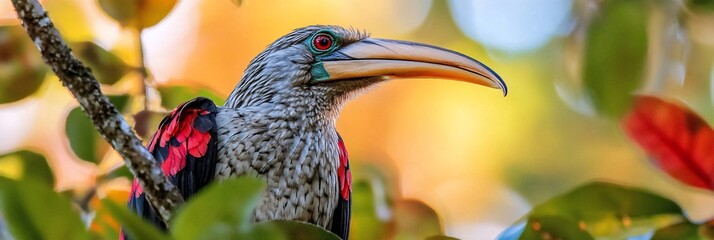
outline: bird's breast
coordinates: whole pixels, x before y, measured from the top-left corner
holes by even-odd
[[[217,115],[218,133],[218,162],[216,168],[216,178],[219,180],[237,176],[256,176],[265,180],[267,184],[267,192],[253,215],[255,221],[277,219],[296,220],[310,222],[325,227],[329,224],[339,196],[338,178],[339,154],[338,137],[334,128],[316,128],[302,127],[291,121],[278,119],[250,119],[239,112]]]

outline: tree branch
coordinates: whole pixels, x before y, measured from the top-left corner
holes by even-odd
[[[168,227],[173,211],[185,201],[177,189],[165,176],[160,167],[151,154],[133,132],[120,113],[100,90],[100,85],[92,74],[90,69],[86,67],[77,59],[73,55],[51,21],[46,12],[37,0],[11,0],[14,6],[18,16],[22,21],[23,26],[39,50],[45,62],[50,66],[61,81],[72,93],[104,139],[110,143],[114,149],[120,153],[131,172],[137,177],[150,203],[158,212],[162,219]]]

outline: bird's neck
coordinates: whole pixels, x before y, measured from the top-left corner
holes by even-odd
[[[266,119],[272,119],[302,125],[301,128],[305,128],[322,131],[330,129],[334,131],[336,121],[338,117],[344,101],[337,98],[329,97],[323,95],[317,96],[313,95],[308,92],[301,92],[305,94],[296,94],[286,95],[280,98],[275,97],[268,101],[260,101],[246,106],[230,107],[240,111],[249,113],[255,117]],[[230,106],[227,102],[226,107]]]
[[[285,106],[288,111],[286,114],[290,117],[295,118],[299,118],[301,122],[303,121],[307,121],[313,124],[317,127],[329,127],[334,129],[340,111],[343,105],[343,102],[336,99],[323,96],[303,96],[295,95],[290,97],[285,101],[280,104]]]
[[[261,114],[268,114],[272,117],[279,117],[288,120],[294,120],[327,126],[334,126],[340,111],[342,107],[349,97],[347,94],[333,92],[328,88],[320,88],[314,87],[310,89],[288,89],[283,92],[278,91],[267,94],[248,94],[242,95],[236,94],[236,91],[226,100],[225,107],[248,110],[252,112],[261,112]]]

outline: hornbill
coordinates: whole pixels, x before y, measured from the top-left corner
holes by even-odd
[[[229,96],[223,107],[218,107],[210,100],[199,97],[180,105],[163,120],[148,146],[166,175],[180,190],[184,198],[188,199],[212,181],[247,175],[259,177],[267,183],[267,191],[251,217],[255,221],[278,219],[304,221],[326,228],[344,239],[349,235],[351,204],[351,175],[346,148],[335,126],[341,108],[350,99],[369,87],[381,82],[393,79],[433,78],[458,80],[501,89],[505,95],[508,89],[499,75],[478,61],[458,52],[420,43],[373,38],[364,32],[333,26],[316,25],[297,29],[275,41],[250,62],[241,80]],[[134,178],[129,203],[130,209],[159,226],[165,227],[146,199],[138,182]]]

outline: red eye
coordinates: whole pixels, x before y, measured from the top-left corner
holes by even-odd
[[[329,49],[333,46],[333,41],[332,37],[326,34],[320,34],[316,36],[315,36],[313,40],[313,44],[314,48],[320,51],[324,51]]]

